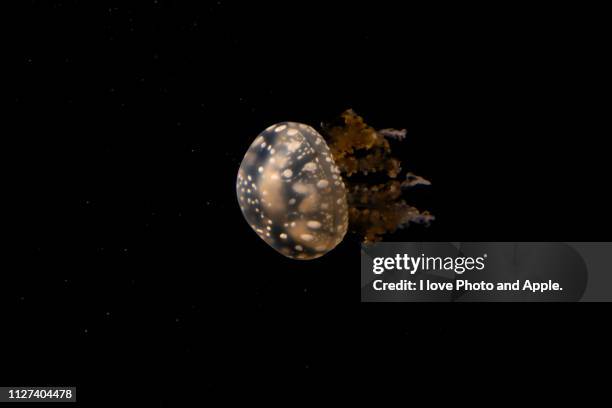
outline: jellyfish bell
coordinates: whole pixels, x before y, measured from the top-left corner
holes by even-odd
[[[379,242],[383,236],[412,224],[428,225],[435,218],[427,211],[421,211],[404,200],[404,193],[416,186],[431,184],[427,179],[402,171],[401,161],[392,156],[391,143],[401,143],[405,138],[406,130],[385,129],[377,130],[365,123],[362,118],[349,108],[334,122],[321,124],[326,139],[309,125],[292,122],[282,122],[269,127],[257,136],[245,155],[238,173],[236,188],[239,205],[248,224],[263,240],[283,255],[295,259],[315,259],[330,251],[342,241],[350,224],[351,232],[365,242]]]
[[[246,221],[263,240],[278,252],[290,258],[307,260],[318,258],[336,247],[343,240],[348,228],[348,218],[347,193],[340,171],[324,138],[313,128],[304,124],[292,122],[282,122],[270,126],[257,136],[247,151],[239,168],[236,184],[236,191],[239,204]]]

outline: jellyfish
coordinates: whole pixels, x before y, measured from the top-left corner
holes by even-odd
[[[376,130],[369,126],[353,110],[346,110],[335,124],[323,124],[322,130],[326,137],[309,125],[293,122],[282,122],[270,126],[258,135],[248,149],[238,171],[236,191],[240,208],[248,224],[263,240],[278,252],[290,258],[304,260],[315,259],[329,252],[341,242],[349,230],[365,242],[379,241],[384,235],[413,222],[428,224],[434,217],[427,212],[421,212],[401,199],[403,190],[418,184],[430,185],[429,181],[408,172],[402,182],[397,179],[401,171],[400,162],[392,156],[388,139],[403,140],[406,131],[391,129]],[[378,184],[352,180],[357,174],[366,175],[383,172],[389,180]]]

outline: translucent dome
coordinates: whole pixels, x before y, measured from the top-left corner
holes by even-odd
[[[283,122],[271,126],[258,135],[247,151],[239,168],[236,189],[239,205],[246,220],[254,231],[268,244],[283,255],[295,259],[315,259],[325,254],[341,242],[346,233],[348,225],[347,196],[345,185],[324,138],[310,126],[293,122]]]

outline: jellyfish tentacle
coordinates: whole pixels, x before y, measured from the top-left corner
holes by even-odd
[[[432,185],[430,181],[420,176],[418,176],[410,172],[406,174],[405,180],[401,183],[401,187],[403,188],[407,188],[412,187],[419,185],[428,185],[426,186]]]
[[[394,139],[400,141],[404,140],[406,138],[407,130],[405,129],[397,130],[399,129],[386,128],[388,129],[382,129],[378,131],[379,134],[390,139]]]
[[[347,187],[347,199],[349,207],[349,228],[366,242],[380,241],[383,235],[390,233],[411,223],[427,224],[435,218],[427,211],[422,212],[402,199],[403,190],[418,185],[431,185],[429,181],[412,173],[407,173],[403,181],[396,180],[401,172],[401,164],[399,160],[391,156],[391,146],[388,140],[403,141],[406,136],[406,130],[387,129],[377,130],[365,123],[364,119],[349,109],[341,114],[338,123],[323,126],[331,152]],[[390,180],[376,184],[356,181],[352,178],[359,173],[365,176],[371,173],[384,173]]]

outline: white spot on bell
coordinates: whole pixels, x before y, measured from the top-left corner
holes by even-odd
[[[299,149],[299,148],[301,145],[300,141],[294,140],[288,143],[287,142],[287,146],[288,152],[292,153]]]
[[[321,228],[321,224],[322,225],[319,221],[313,220],[311,220],[307,222],[307,226],[312,229],[317,229]]]
[[[317,182],[317,187],[321,189],[328,187],[329,183],[327,180],[323,179]]]
[[[317,167],[316,163],[312,162],[309,162],[304,165],[302,170],[305,171],[312,172],[316,170],[317,168]]]

